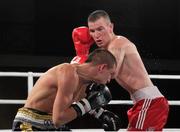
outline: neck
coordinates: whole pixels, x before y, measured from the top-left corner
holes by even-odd
[[[86,63],[84,64],[78,65],[77,68],[77,72],[79,76],[80,81],[83,83],[88,84],[94,82],[92,77],[91,76],[91,72],[90,71],[91,67],[88,66],[90,65]]]
[[[118,37],[113,33],[112,33],[111,38],[111,42],[113,41]]]
[[[107,45],[106,43],[106,47],[103,47],[107,49],[110,43],[112,43],[117,37],[113,32],[110,36],[110,40],[109,41]]]

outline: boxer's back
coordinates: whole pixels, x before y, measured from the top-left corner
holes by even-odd
[[[32,89],[31,93],[30,93],[26,102],[25,107],[35,108],[36,109],[46,112],[51,113],[53,108],[53,104],[55,99],[58,88],[58,76],[60,76],[59,72],[60,73],[63,69],[64,71],[64,67],[67,67],[65,66],[70,64],[62,64],[57,66],[56,66],[50,69],[46,72],[38,79],[36,83]]]

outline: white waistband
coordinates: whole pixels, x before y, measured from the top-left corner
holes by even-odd
[[[163,97],[163,96],[156,86],[149,86],[151,87],[146,87],[138,90],[132,94],[131,93],[131,98],[133,101],[135,103],[143,99],[154,99],[158,97]]]

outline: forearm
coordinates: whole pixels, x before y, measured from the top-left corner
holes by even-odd
[[[108,104],[109,102],[112,98],[111,94],[107,86],[106,86],[102,84],[99,85],[95,84],[94,83],[92,87],[97,89],[96,91],[92,92],[87,97],[80,100],[71,104],[71,106],[68,105],[69,107],[62,106],[63,104],[63,102],[61,106],[62,107],[57,107],[57,105],[55,105],[55,108],[57,108],[53,110],[53,121],[56,127],[60,127],[59,126],[67,123],[71,121],[77,117],[83,116],[85,114],[91,110],[102,107],[104,105]],[[64,102],[68,102],[65,100],[64,98]]]
[[[66,124],[71,121],[75,119],[76,117],[77,119],[77,112],[71,107],[62,112],[59,112],[57,116],[57,114],[55,115],[53,115],[53,122],[56,128],[57,126],[57,128],[60,127],[62,125]]]

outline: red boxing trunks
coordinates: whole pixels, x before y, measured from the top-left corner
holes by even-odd
[[[128,131],[162,131],[163,128],[167,121],[169,111],[169,107],[167,99],[164,97],[162,95],[157,88],[157,87],[153,86],[155,87],[149,87],[141,89],[136,92],[132,95],[132,98],[135,103],[133,107],[132,108],[128,110],[127,115],[128,113],[128,118],[129,122]]]

